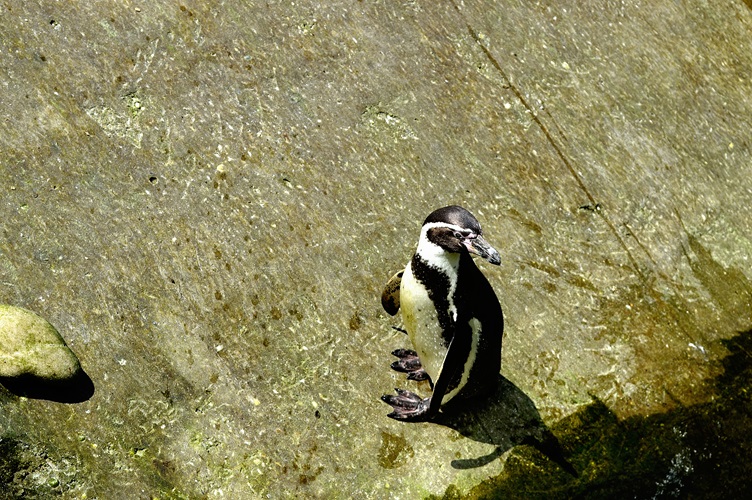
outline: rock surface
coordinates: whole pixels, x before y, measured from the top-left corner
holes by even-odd
[[[0,301],[37,311],[59,328],[88,371],[97,393],[75,406],[27,399],[0,388],[0,481],[10,496],[86,498],[401,498],[512,495],[538,497],[706,496],[720,483],[731,498],[752,489],[749,383],[752,280],[752,154],[752,18],[750,1],[623,2],[353,1],[311,2],[56,2],[7,0],[0,15],[0,221]],[[391,351],[406,344],[378,299],[387,280],[412,255],[421,221],[436,207],[463,204],[479,218],[488,241],[503,254],[501,268],[482,268],[499,295],[507,319],[501,371],[507,382],[488,404],[446,423],[408,425],[389,420],[379,395],[410,385],[390,369]],[[561,467],[549,430],[578,477]]]
[[[21,308],[0,304],[0,377],[18,378],[24,376],[31,376],[47,381],[63,381],[73,379],[81,369],[80,363],[58,332],[49,322],[32,312]]]

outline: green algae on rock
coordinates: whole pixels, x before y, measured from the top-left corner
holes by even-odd
[[[47,381],[63,381],[75,378],[82,369],[76,356],[68,347],[59,333],[49,322],[32,312],[22,308],[0,304],[0,377],[14,378],[31,376]]]

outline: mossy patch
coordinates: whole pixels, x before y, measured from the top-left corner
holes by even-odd
[[[382,431],[381,434],[381,444],[378,456],[380,466],[386,469],[390,469],[397,468],[406,464],[408,460],[414,456],[414,450],[407,442],[406,438],[402,435],[398,436]]]

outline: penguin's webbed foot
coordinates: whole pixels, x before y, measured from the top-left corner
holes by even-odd
[[[429,411],[431,398],[422,398],[416,394],[402,389],[396,388],[397,395],[382,395],[381,400],[393,407],[393,411],[386,416],[397,420],[415,422],[426,421],[430,419],[431,415]]]
[[[417,354],[415,351],[407,349],[397,349],[391,352],[392,354],[400,359],[391,364],[391,368],[399,372],[407,373],[407,379],[418,381],[428,380],[429,376],[423,367]]]

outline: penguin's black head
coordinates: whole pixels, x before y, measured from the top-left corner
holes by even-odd
[[[459,206],[449,206],[434,210],[425,220],[423,225],[426,230],[426,239],[450,253],[460,253],[467,252],[478,255],[495,265],[500,264],[500,254],[483,238],[481,226],[475,217],[467,210]]]

